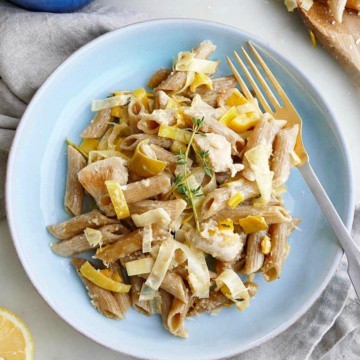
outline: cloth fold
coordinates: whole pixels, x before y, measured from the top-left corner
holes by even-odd
[[[56,14],[29,12],[0,0],[0,218],[4,217],[4,191],[6,159],[18,122],[35,92],[57,66],[82,45],[107,32],[131,23],[147,19],[146,15],[123,10],[120,2],[117,7],[109,7],[92,4],[72,14]],[[353,297],[347,298],[351,286],[346,271],[346,260],[344,259],[328,287],[307,313],[287,330],[267,343],[233,358],[240,360],[285,359],[308,360],[323,359],[338,359],[341,355],[343,359],[352,359],[360,358],[356,349],[359,345],[360,308],[358,300]],[[360,233],[360,209],[355,215],[354,234],[359,241]]]

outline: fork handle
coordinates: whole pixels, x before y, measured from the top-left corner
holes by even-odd
[[[304,178],[333,230],[346,254],[348,261],[348,271],[350,279],[353,285],[358,298],[360,298],[360,250],[355,243],[336,210],[312,168],[310,163],[306,163],[298,168]]]

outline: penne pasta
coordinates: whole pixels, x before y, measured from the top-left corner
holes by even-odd
[[[113,295],[111,291],[106,290],[96,285],[89,280],[82,276],[79,272],[80,268],[86,261],[83,259],[77,258],[73,258],[72,262],[75,267],[80,278],[84,284],[87,290],[93,306],[101,313],[105,316],[111,318],[115,319],[122,318],[123,314],[117,301]]]
[[[84,190],[78,180],[77,174],[86,166],[86,161],[84,157],[73,147],[69,145],[68,148],[68,155],[67,176],[65,197],[64,204],[66,210],[71,214],[75,216],[81,215],[83,211],[83,206]]]
[[[197,88],[195,93],[201,96],[202,100],[213,107],[218,107],[218,97],[226,90],[230,88],[235,88],[237,85],[236,79],[232,76],[223,77],[212,79],[213,90],[209,90],[207,86],[201,86]]]
[[[169,215],[172,221],[177,220],[186,208],[186,202],[181,199],[176,199],[174,200],[163,201],[155,200],[146,200],[134,203],[129,205],[129,209],[131,214],[142,214],[150,210],[161,208],[165,210]]]
[[[131,305],[130,293],[112,293],[117,302],[119,306],[120,312],[119,316],[120,318],[125,319],[126,312],[130,309]],[[109,267],[111,273],[116,273],[118,277],[121,282],[124,282],[124,278],[122,274],[122,270],[121,265],[117,262],[110,264]]]
[[[145,108],[140,99],[133,97],[128,106],[128,110],[129,124],[130,127],[133,132],[138,132],[137,127],[137,125],[141,118],[145,113]]]
[[[187,298],[187,292],[186,287],[182,278],[178,275],[173,272],[169,271],[168,271],[165,276],[162,282],[160,287],[172,295],[176,298],[183,302],[185,302]],[[148,275],[142,275],[143,278],[146,279],[148,278]]]
[[[141,120],[137,124],[137,128],[143,132],[149,134],[157,134],[161,125],[174,125],[176,122],[173,109],[164,110],[160,109],[152,111],[152,114],[147,114],[143,116]]]
[[[142,233],[140,229],[128,234],[124,235],[122,238],[113,244],[106,246],[100,250],[100,248],[94,257],[101,260],[105,263],[112,263],[124,257],[137,251],[142,249]],[[161,238],[166,236],[168,232],[160,228],[154,226],[153,233],[154,239]]]
[[[188,311],[187,316],[191,316],[198,315],[205,312],[211,312],[220,308],[223,306],[230,306],[231,302],[221,291],[217,291],[211,290],[209,296],[210,297],[204,299],[194,298],[193,302],[190,307]]]
[[[185,90],[184,88],[186,84],[187,79],[187,75],[185,71],[175,71],[171,73],[170,72],[169,76],[158,85],[155,90],[157,91],[161,90],[165,91],[180,92],[180,90]],[[200,59],[206,59],[215,51],[216,47],[211,41],[208,40],[203,42],[193,49],[194,55],[195,53],[195,58]]]
[[[58,255],[68,257],[76,255],[90,251],[90,250],[98,248],[100,245],[93,246],[89,243],[84,234],[80,234],[75,236],[70,239],[51,243],[51,247],[52,251]],[[102,246],[114,243],[130,232],[127,228],[120,224],[111,224],[109,225],[105,225],[98,228],[102,235]]]
[[[169,331],[173,334],[177,336],[184,337],[186,338],[188,336],[187,331],[185,327],[184,320],[186,316],[189,306],[189,302],[183,302],[176,298],[174,298],[172,304],[172,305],[167,317],[167,327]]]
[[[255,233],[249,234],[247,242],[246,251],[245,265],[243,271],[245,274],[249,275],[254,273],[258,271],[262,266],[264,262],[264,255],[261,249],[260,243],[266,235],[266,231],[260,231]]]
[[[255,147],[261,144],[268,145],[272,146],[275,136],[286,123],[286,120],[276,120],[272,118],[269,114],[265,114],[262,120],[258,122],[250,136],[248,138],[247,143],[244,149],[244,153]],[[247,179],[251,181],[255,180],[254,174],[251,170],[249,163],[245,156],[243,159],[244,170],[242,171],[242,175]]]
[[[165,92],[160,90],[161,91],[157,91],[155,97],[155,108],[158,109],[166,109],[166,107],[170,99],[170,98]]]
[[[148,140],[150,144],[154,144],[161,147],[166,149],[170,148],[172,144],[172,140],[166,138],[162,138],[155,135],[139,134],[135,134],[127,137],[123,140],[120,146],[122,150],[130,151],[134,151],[137,146],[140,142],[144,140]]]
[[[290,170],[293,165],[291,161],[291,155],[294,150],[295,145],[299,129],[299,125],[295,125],[290,128],[286,128],[279,131],[275,138],[274,145],[274,149],[273,156],[271,164],[271,169],[274,173],[273,183],[273,187],[275,188],[285,183],[290,175]]]
[[[129,204],[138,202],[144,200],[162,193],[165,193],[170,190],[171,184],[170,180],[168,176],[164,174],[160,174],[140,181],[134,182],[123,187],[123,192],[127,203]]]
[[[242,177],[241,179],[224,184],[224,187],[215,190],[206,195],[202,203],[201,208],[201,215],[202,219],[207,219],[215,215],[224,209],[229,207],[228,202],[233,195],[237,193],[241,194],[243,201],[254,197],[258,195],[259,191],[256,183],[248,181]]]
[[[234,223],[238,223],[239,220],[251,215],[255,216],[258,215],[264,217],[267,224],[284,223],[288,223],[291,221],[291,217],[284,207],[276,206],[259,206],[255,207],[248,205],[240,205],[233,209],[225,209],[211,218],[215,220],[220,220],[228,218],[232,219]]]
[[[167,167],[171,170],[174,171],[177,164],[177,161],[175,155],[171,152],[167,150],[166,150],[159,146],[154,144],[149,145],[154,152],[158,160],[163,161],[167,163]]]
[[[88,227],[98,227],[103,225],[112,224],[116,224],[117,220],[109,218],[104,215],[98,210],[93,210],[89,212],[75,217],[71,219],[63,222],[48,226],[47,228],[50,233],[55,237],[61,240],[66,240],[71,238],[81,233]]]
[[[131,288],[130,292],[130,296],[132,307],[139,312],[147,316],[150,316],[154,314],[152,306],[149,300],[141,300],[139,299],[141,290],[145,280],[138,276],[131,276],[130,279]]]
[[[287,239],[292,230],[290,225],[286,223],[278,223],[271,226],[270,230],[271,244],[271,250],[270,254],[266,256],[263,266],[261,270],[264,277],[267,281],[271,281],[275,280],[280,277],[283,265],[287,255]]]
[[[103,136],[108,128],[111,117],[111,110],[112,109],[109,108],[98,111],[97,113],[93,119],[90,123],[88,127],[84,130],[80,136],[83,138],[93,138],[97,139]]]
[[[157,87],[171,74],[172,70],[167,68],[163,68],[165,69],[160,69],[155,72],[148,82],[148,87],[152,88],[156,88]]]
[[[227,127],[223,124],[219,122],[215,119],[211,117],[207,117],[209,118],[205,118],[204,123],[203,131],[206,132],[211,132],[220,135],[224,136],[230,143],[231,145],[231,152],[233,155],[238,154],[244,146],[244,141],[240,136],[240,135],[236,133],[232,130]]]

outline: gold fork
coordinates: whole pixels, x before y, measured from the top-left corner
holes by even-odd
[[[302,119],[281,86],[260,55],[253,45],[249,41],[248,45],[252,53],[263,70],[276,91],[283,105],[280,105],[277,98],[262,75],[247,51],[242,47],[241,49],[246,60],[265,93],[263,93],[260,89],[253,77],[236,51],[233,52],[236,60],[240,66],[264,110],[278,119],[283,119],[287,121],[289,125],[298,124],[300,129],[295,146],[295,151],[300,159],[298,168],[308,185],[318,203],[342,246],[348,259],[348,273],[358,297],[360,298],[360,250],[355,243],[317,177],[309,162],[309,158],[302,141]],[[228,64],[246,98],[249,100],[253,99],[252,93],[228,56],[227,59]],[[270,106],[268,100],[272,103]]]

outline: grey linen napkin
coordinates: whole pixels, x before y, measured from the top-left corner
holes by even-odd
[[[8,151],[19,120],[35,92],[56,67],[81,46],[102,34],[128,24],[146,19],[145,15],[134,13],[118,8],[91,5],[73,14],[57,14],[29,12],[0,1],[0,218],[4,216],[4,197],[5,165]],[[334,277],[324,292],[307,313],[286,331],[263,345],[235,357],[233,359],[245,360],[292,359],[300,360],[305,359],[353,359],[360,358],[357,350],[360,344],[360,306],[353,293],[346,272],[346,260],[344,259]],[[360,210],[355,215],[353,234],[360,241]]]

